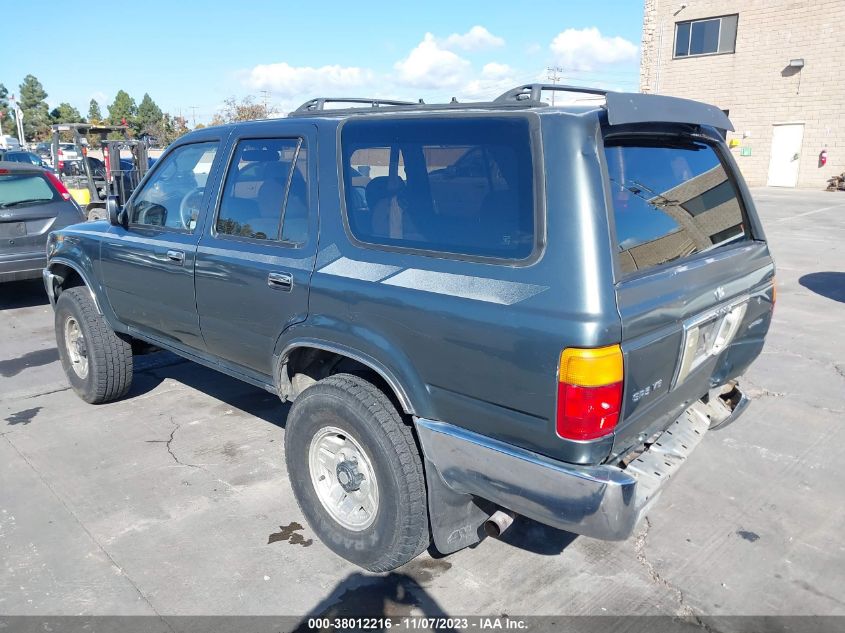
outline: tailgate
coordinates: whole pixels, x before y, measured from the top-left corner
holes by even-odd
[[[625,379],[621,419],[616,430],[613,455],[620,455],[667,427],[681,412],[714,388],[741,374],[760,352],[771,319],[774,266],[750,199],[723,145],[718,140],[670,135],[637,135],[606,137],[605,148],[617,243],[617,302],[622,322],[622,346],[625,359]]]

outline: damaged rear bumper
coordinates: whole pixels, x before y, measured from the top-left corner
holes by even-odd
[[[477,497],[556,528],[604,540],[623,540],[628,538],[672,476],[702,439],[712,422],[720,427],[730,423],[744,410],[747,400],[741,396],[742,406],[737,406],[729,416],[700,401],[695,402],[639,455],[624,467],[607,465],[579,466],[563,463],[538,454],[446,423],[422,419],[415,421],[424,452],[429,485],[434,500],[448,498],[448,507],[459,507],[455,499]],[[454,524],[441,515],[435,522],[439,509],[432,507],[431,513],[436,546],[446,553],[477,541],[473,533],[479,526]],[[435,475],[437,480],[433,486],[431,480]]]

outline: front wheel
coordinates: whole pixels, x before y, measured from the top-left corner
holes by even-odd
[[[58,351],[63,368],[73,390],[86,402],[97,404],[118,399],[127,393],[131,385],[133,370],[133,362],[131,344],[118,336],[107,324],[97,310],[87,287],[74,287],[61,292],[56,304],[55,323]]]
[[[286,421],[285,450],[289,477],[298,503],[308,522],[319,538],[338,555],[370,571],[383,572],[399,567],[421,553],[430,543],[425,482],[421,459],[410,428],[384,393],[369,381],[351,374],[339,374],[320,381],[302,392],[295,400]]]

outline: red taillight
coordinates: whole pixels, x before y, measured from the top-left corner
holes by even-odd
[[[568,439],[583,440],[595,439],[611,432],[617,424],[621,407],[622,389],[623,382],[596,387],[586,387],[559,382],[558,397],[557,431],[560,436]]]
[[[71,199],[71,195],[65,186],[60,179],[55,176],[52,172],[46,172],[46,176],[47,178],[60,194],[63,199],[67,201]]]
[[[589,440],[604,436],[612,432],[619,420],[623,389],[623,356],[619,344],[593,349],[567,348],[561,355],[558,382],[558,395],[556,425],[557,434],[564,439]]]

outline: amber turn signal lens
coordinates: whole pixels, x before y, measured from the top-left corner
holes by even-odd
[[[561,353],[560,361],[559,382],[574,385],[590,387],[607,385],[621,382],[623,378],[623,357],[621,348],[618,344],[594,349],[568,348]]]

